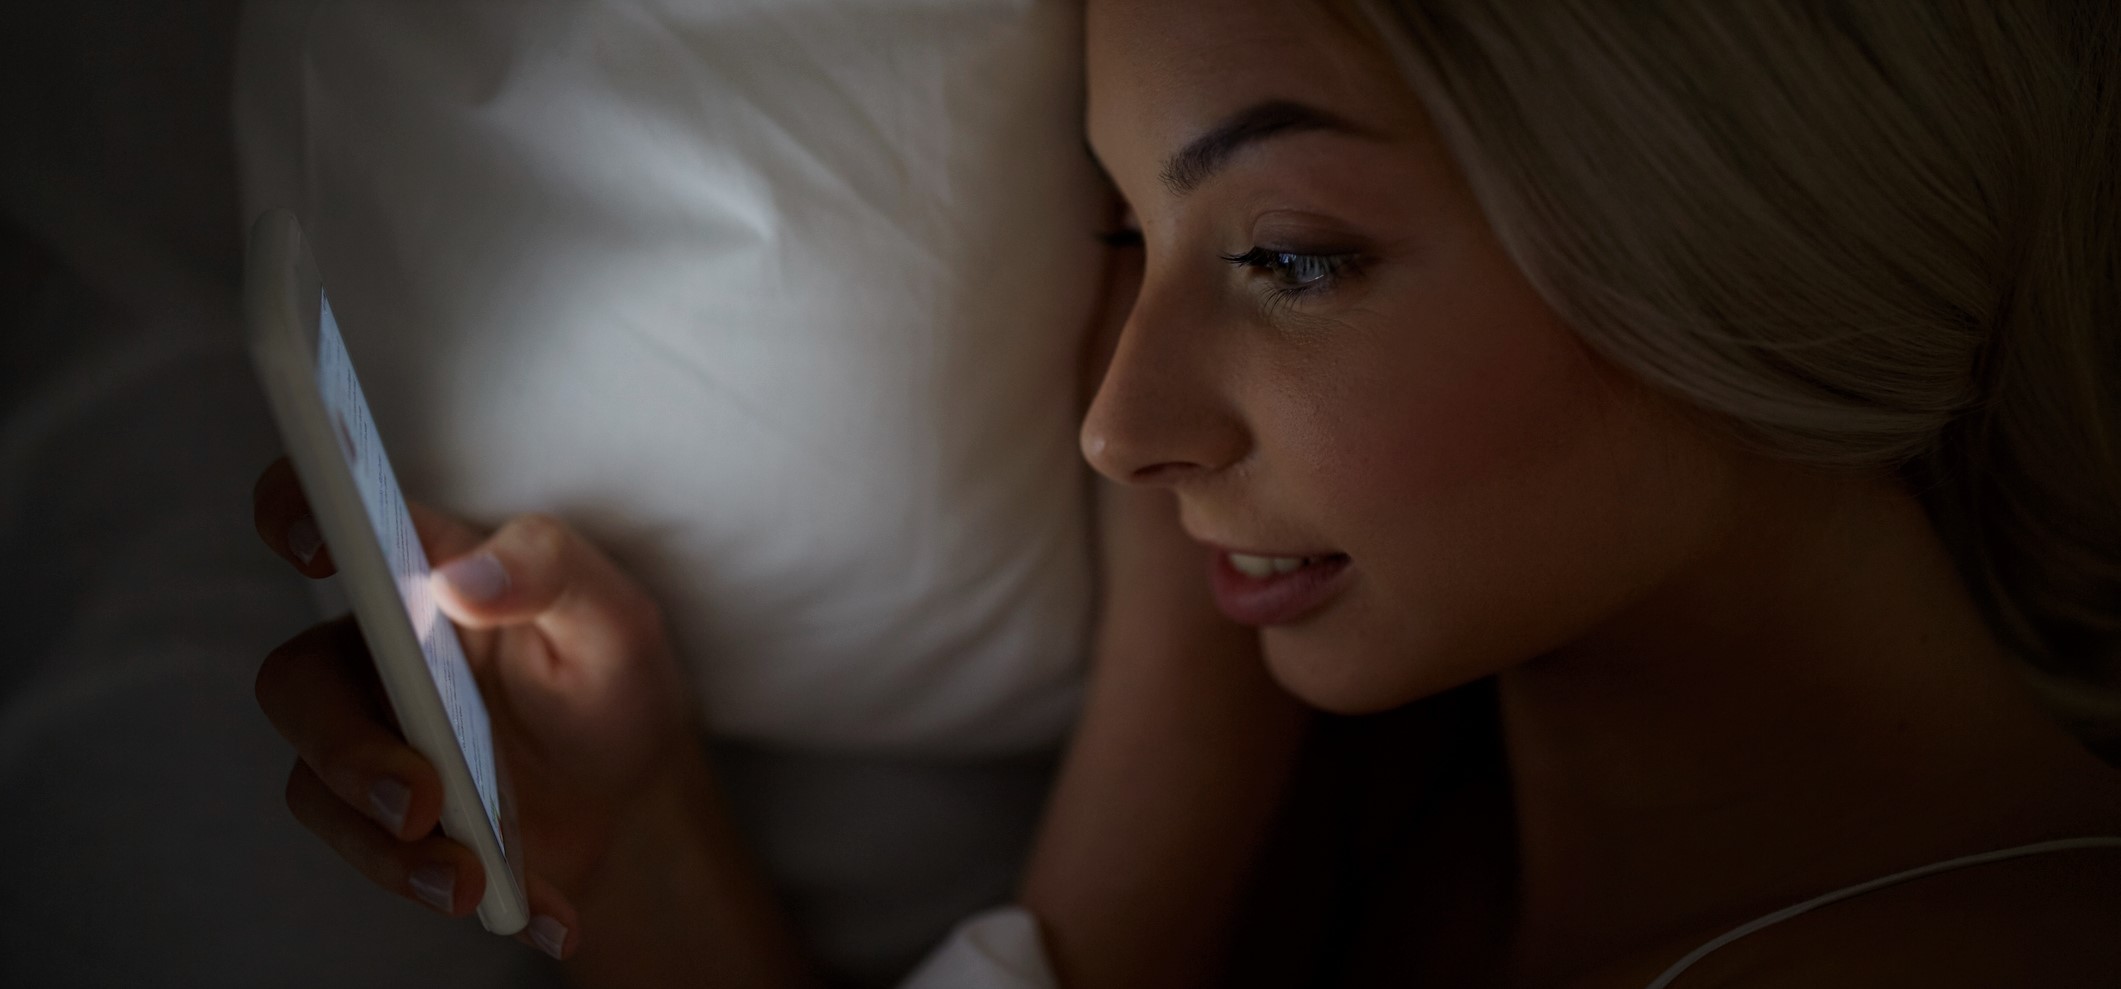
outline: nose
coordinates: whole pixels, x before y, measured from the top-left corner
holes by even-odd
[[[1159,291],[1152,277],[1142,288],[1126,318],[1106,371],[1081,427],[1080,444],[1086,460],[1105,477],[1127,484],[1169,486],[1217,472],[1243,459],[1251,447],[1250,437],[1235,402],[1235,353],[1201,314],[1209,311],[1175,291]]]

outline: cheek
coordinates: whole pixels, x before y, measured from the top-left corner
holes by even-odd
[[[1660,425],[1637,390],[1580,352],[1567,330],[1541,309],[1441,329],[1429,323],[1432,341],[1406,335],[1342,368],[1336,388],[1309,383],[1310,394],[1333,396],[1317,406],[1306,437],[1306,493],[1338,545],[1355,559],[1362,580],[1315,625],[1270,631],[1265,640],[1270,658],[1291,688],[1322,707],[1348,711],[1382,709],[1494,673],[1565,643],[1645,589],[1679,555],[1670,518],[1687,513],[1686,493],[1672,481],[1673,427]]]
[[[1311,443],[1315,473],[1341,493],[1333,501],[1350,516],[1345,521],[1372,537],[1424,539],[1477,531],[1492,539],[1561,510],[1566,495],[1588,496],[1620,411],[1621,395],[1562,328],[1541,310],[1456,324],[1422,321],[1343,367],[1336,387],[1308,386],[1332,398],[1319,408]]]

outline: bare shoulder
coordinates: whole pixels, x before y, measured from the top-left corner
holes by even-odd
[[[1920,985],[1940,988],[2012,985],[2111,987],[2121,983],[2121,847],[2103,847],[2046,853],[1975,866],[1931,876],[1823,907],[1726,947],[1712,967],[1705,959],[1700,979],[1680,978],[1678,986],[1722,986],[1736,988]]]

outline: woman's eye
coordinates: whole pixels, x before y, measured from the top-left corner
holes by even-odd
[[[1241,254],[1223,255],[1222,259],[1238,267],[1256,271],[1271,279],[1277,290],[1288,293],[1309,291],[1326,286],[1355,259],[1353,254],[1309,254],[1255,247]]]

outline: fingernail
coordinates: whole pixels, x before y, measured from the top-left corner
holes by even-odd
[[[461,598],[473,602],[484,602],[496,599],[506,591],[509,583],[507,575],[498,559],[488,552],[480,552],[451,562],[439,568],[437,572]]]
[[[545,915],[538,915],[533,918],[528,926],[528,932],[531,938],[541,950],[555,959],[561,959],[568,931],[566,927],[552,917]]]
[[[408,877],[408,884],[416,895],[425,903],[446,914],[453,912],[454,871],[451,867],[439,864],[427,864],[414,869]]]
[[[289,523],[285,531],[285,537],[289,549],[303,565],[309,564],[315,557],[324,543],[313,516],[304,515]]]
[[[369,789],[368,799],[371,815],[395,836],[402,832],[409,807],[410,788],[394,778],[385,777],[376,781]]]

